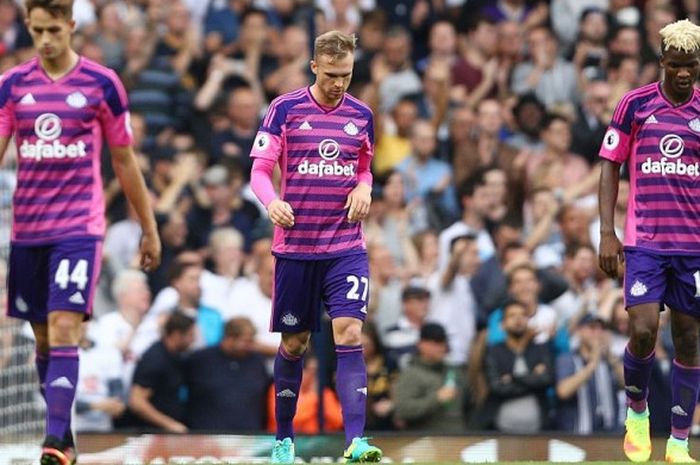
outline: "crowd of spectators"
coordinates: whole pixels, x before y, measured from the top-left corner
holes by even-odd
[[[620,365],[628,327],[619,283],[605,278],[598,268],[597,151],[616,103],[626,91],[659,79],[660,27],[681,17],[699,21],[700,4],[693,0],[75,0],[75,46],[82,55],[117,70],[128,91],[136,151],[149,188],[164,247],[162,266],[148,277],[135,269],[140,230],[104,154],[103,171],[109,226],[105,240],[103,271],[92,320],[86,329],[82,351],[76,418],[78,429],[103,431],[130,426],[180,432],[189,430],[260,431],[270,428],[268,386],[279,335],[267,332],[273,277],[269,220],[249,188],[250,150],[262,115],[272,98],[311,83],[309,64],[314,36],[333,28],[359,36],[351,92],[374,109],[376,126],[373,203],[365,228],[371,273],[370,296],[364,342],[369,375],[369,429],[418,429],[426,431],[494,430],[529,433],[550,429],[583,434],[621,430],[624,405]],[[314,378],[334,366],[318,343],[305,365],[304,412],[316,413],[319,397],[324,399],[324,430],[340,429],[332,376]],[[16,1],[0,0],[0,73],[34,54]],[[659,339],[650,408],[652,416],[670,415],[668,373],[672,354],[667,334]],[[0,172],[0,209],[7,215],[16,159],[9,153]],[[616,217],[619,238],[623,235],[629,182],[622,180]],[[318,432],[318,415],[310,415],[297,425],[301,432]],[[7,245],[9,221],[0,224],[0,241]],[[651,421],[661,429],[669,421]]]

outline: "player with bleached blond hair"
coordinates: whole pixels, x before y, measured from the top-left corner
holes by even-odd
[[[697,200],[697,188],[700,177],[700,92],[695,86],[700,70],[700,27],[687,20],[681,20],[661,28],[663,80],[628,92],[619,102],[601,147],[602,167],[599,192],[599,206],[601,218],[600,267],[611,277],[616,278],[624,265],[625,302],[630,321],[630,339],[624,355],[624,372],[627,412],[624,452],[632,462],[648,461],[652,453],[647,398],[650,375],[653,366],[660,313],[667,306],[670,311],[675,358],[671,369],[672,401],[671,415],[672,431],[666,445],[665,458],[667,462],[677,463],[694,462],[689,453],[688,438],[700,386],[700,204]],[[631,186],[623,244],[615,235],[614,211],[618,188],[620,164],[628,162]]]
[[[293,423],[302,379],[303,357],[309,344],[311,332],[319,330],[322,303],[330,316],[337,359],[337,393],[342,407],[346,444],[344,459],[348,463],[379,462],[383,452],[364,437],[367,394],[367,373],[361,346],[362,325],[366,317],[369,292],[369,271],[366,247],[361,223],[368,215],[371,202],[372,173],[370,169],[374,148],[373,114],[366,105],[346,92],[352,79],[356,38],[338,31],[330,31],[316,37],[310,66],[315,78],[314,84],[280,96],[272,102],[261,124],[251,151],[253,162],[250,185],[266,208],[275,228],[271,250],[275,258],[273,304],[270,329],[283,334],[274,365],[276,440],[271,456],[272,464],[294,464],[295,456]],[[281,192],[276,192],[271,178],[276,164],[282,170]]]

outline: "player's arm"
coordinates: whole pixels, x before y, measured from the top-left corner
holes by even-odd
[[[284,130],[286,122],[286,109],[279,98],[272,102],[262,123],[251,149],[250,157],[254,160],[251,175],[251,189],[266,208],[270,219],[274,225],[285,228],[290,228],[295,224],[294,212],[290,204],[279,198],[274,188],[272,180],[272,175],[279,158],[282,154],[285,135]]]
[[[143,234],[140,247],[141,259],[141,266],[147,271],[151,271],[159,267],[161,256],[161,244],[158,236],[156,223],[153,211],[150,205],[148,192],[134,152],[132,146],[110,147],[114,171],[128,200],[134,208],[139,218]]]
[[[623,262],[624,258],[622,245],[615,233],[614,212],[618,191],[620,165],[629,158],[631,151],[633,129],[635,110],[629,103],[635,98],[627,94],[621,99],[616,108],[609,127],[603,139],[599,154],[602,161],[600,170],[599,199],[600,231],[601,235],[599,251],[599,266],[609,277],[618,278],[618,268]]]
[[[0,137],[0,167],[2,164],[2,162],[6,151],[10,141],[10,137]]]
[[[272,175],[276,162],[266,158],[255,158],[251,173],[251,187],[254,193],[267,209],[269,217],[273,224],[285,228],[289,228],[293,226],[295,221],[293,209],[290,204],[280,199],[275,191],[272,179]]]
[[[602,270],[610,277],[616,278],[618,273],[618,263],[622,262],[624,256],[623,255],[622,245],[616,235],[614,221],[614,212],[618,194],[620,165],[610,160],[603,160],[601,170],[599,191],[600,236],[601,234],[599,257],[599,263]]]
[[[150,401],[153,391],[149,388],[134,384],[131,389],[129,400],[129,406],[133,412],[146,421],[154,425],[171,432],[177,432],[182,433],[187,431],[187,427],[181,423],[156,409]]]
[[[373,178],[371,171],[371,163],[373,155],[374,136],[373,133],[373,118],[370,117],[362,145],[360,149],[358,160],[358,184],[349,194],[344,208],[348,209],[347,217],[350,222],[362,221],[368,216],[371,203],[371,194]]]

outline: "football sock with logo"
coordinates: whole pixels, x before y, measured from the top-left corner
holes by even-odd
[[[682,365],[678,361],[674,359],[671,369],[672,401],[672,406],[671,411],[672,437],[680,440],[684,440],[688,438],[689,432],[691,426],[697,400],[700,383],[700,367],[694,367]]]
[[[361,345],[352,346],[336,345],[337,363],[336,387],[342,409],[346,440],[346,447],[350,445],[353,438],[363,436],[365,424],[367,393],[367,373]]]
[[[627,404],[634,412],[641,413],[645,411],[647,407],[648,386],[653,365],[655,358],[655,352],[653,352],[645,358],[639,358],[632,354],[627,346],[625,350],[623,359],[624,365],[624,372],[625,390],[627,398]]]
[[[70,425],[72,407],[75,395],[78,378],[79,362],[78,347],[74,346],[51,347],[49,354],[49,363],[46,375],[47,429],[47,436],[54,436],[62,440]]]
[[[275,391],[275,418],[277,426],[276,439],[281,440],[288,437],[294,439],[293,420],[296,413],[299,392],[302,379],[303,369],[302,356],[295,356],[287,353],[282,346],[280,346],[274,362],[273,372]]]
[[[39,386],[39,390],[45,401],[46,399],[46,387],[45,383],[49,360],[48,354],[37,352],[35,354],[35,364],[38,376]]]

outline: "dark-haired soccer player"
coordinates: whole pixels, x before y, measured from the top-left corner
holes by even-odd
[[[660,314],[664,304],[670,308],[675,357],[671,370],[672,388],[672,433],[667,442],[665,456],[667,462],[693,462],[688,450],[688,438],[700,386],[700,356],[699,352],[700,310],[700,203],[697,196],[700,183],[700,92],[694,86],[700,72],[700,27],[684,19],[661,28],[663,80],[631,91],[621,98],[603,141],[599,156],[603,157],[599,199],[601,222],[600,266],[610,277],[617,277],[619,266],[624,262],[624,291],[630,322],[630,340],[624,355],[625,389],[628,403],[624,452],[634,462],[648,461],[651,452],[647,395]],[[623,246],[615,235],[614,214],[620,165],[628,162],[631,188]]]
[[[78,378],[78,346],[82,321],[90,316],[95,283],[100,269],[102,243],[105,228],[103,191],[100,173],[100,155],[103,137],[109,145],[116,174],[128,198],[138,213],[143,231],[141,246],[141,264],[147,271],[159,265],[161,249],[154,217],[147,200],[147,192],[131,146],[132,141],[125,90],[114,72],[77,54],[70,45],[75,24],[72,18],[73,0],[26,0],[27,26],[38,51],[37,57],[8,71],[0,81],[0,158],[14,135],[18,158],[17,186],[13,200],[13,218],[8,285],[8,315],[30,321],[36,338],[36,362],[41,388],[47,403],[46,437],[43,444],[41,465],[67,465],[76,459],[70,425],[72,407]]]
[[[319,329],[321,301],[325,304],[331,318],[338,362],[336,383],[343,412],[346,441],[345,460],[349,462],[378,462],[383,454],[363,437],[367,391],[367,376],[361,348],[361,327],[366,315],[369,278],[367,254],[360,222],[369,212],[372,177],[370,167],[373,150],[373,116],[367,106],[346,93],[352,76],[355,38],[333,30],[316,38],[311,68],[316,77],[314,85],[281,96],[273,101],[261,125],[251,152],[253,159],[252,186],[257,196],[264,204],[275,227],[272,250],[276,257],[275,284],[271,329],[282,333],[282,341],[274,366],[276,405],[277,441],[272,453],[272,463],[294,463],[293,423],[302,375],[302,357],[309,343],[310,332]],[[275,193],[271,178],[276,163],[282,170],[282,186],[280,196]]]

